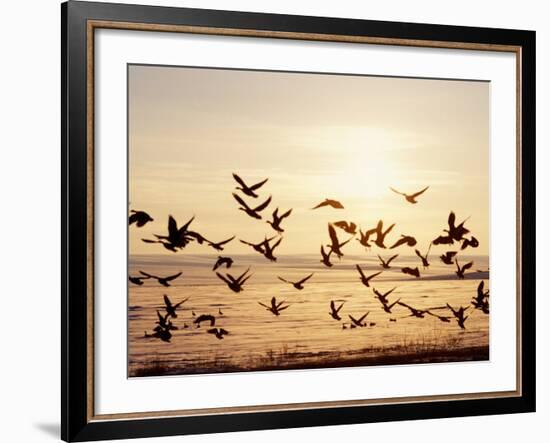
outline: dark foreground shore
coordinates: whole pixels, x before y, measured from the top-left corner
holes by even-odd
[[[369,349],[347,353],[341,352],[313,353],[289,353],[284,350],[276,352],[268,351],[265,356],[253,357],[244,362],[235,363],[230,361],[222,360],[193,362],[183,361],[179,363],[167,362],[157,359],[146,363],[130,364],[129,377],[136,377],[199,374],[226,373],[260,371],[354,367],[388,365],[439,363],[475,361],[484,361],[489,359],[489,346],[483,346],[460,348],[423,348],[410,349],[406,346],[381,350]]]

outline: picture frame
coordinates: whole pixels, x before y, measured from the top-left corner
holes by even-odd
[[[535,32],[528,31],[315,17],[70,1],[61,5],[62,139],[62,294],[62,316],[61,433],[64,441],[83,441],[315,426],[530,412],[535,411],[535,128]],[[326,401],[174,410],[96,414],[95,403],[96,313],[95,298],[96,288],[94,211],[98,196],[94,193],[99,175],[94,166],[94,141],[97,137],[94,78],[95,34],[100,29],[172,34],[211,35],[221,37],[240,37],[295,41],[338,43],[429,49],[461,50],[514,54],[516,70],[516,137],[515,141],[516,153],[516,257],[511,257],[516,273],[516,371],[516,389],[503,391],[361,399],[334,398]]]

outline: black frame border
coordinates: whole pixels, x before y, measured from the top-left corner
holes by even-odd
[[[61,163],[62,219],[61,268],[61,346],[62,350],[61,375],[61,438],[66,441],[84,441],[284,428],[501,414],[535,412],[535,255],[535,108],[535,32],[531,31],[362,20],[150,6],[69,1],[61,5]],[[88,418],[87,311],[88,243],[87,226],[87,20],[96,20],[173,25],[355,36],[447,42],[473,43],[518,46],[521,50],[521,152],[518,162],[521,166],[521,283],[521,396],[467,400],[450,400],[408,403],[302,409],[296,410],[96,421]]]

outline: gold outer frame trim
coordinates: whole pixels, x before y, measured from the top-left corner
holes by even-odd
[[[522,233],[522,159],[522,108],[521,103],[522,93],[522,46],[477,43],[356,36],[242,29],[140,23],[97,20],[87,20],[87,238],[87,402],[87,422],[156,418],[282,411],[374,405],[382,405],[417,402],[425,403],[450,400],[458,401],[462,400],[518,397],[522,395],[522,335],[522,294],[521,290],[522,272],[521,262],[522,244],[520,235],[516,235],[516,391],[483,392],[460,394],[416,396],[361,400],[341,400],[318,402],[194,409],[107,414],[95,414],[94,393],[95,388],[94,355],[95,351],[94,342],[94,111],[94,43],[95,29],[109,29],[230,36],[317,41],[432,48],[472,50],[515,53],[516,59],[516,233]]]

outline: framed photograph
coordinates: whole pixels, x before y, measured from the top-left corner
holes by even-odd
[[[328,425],[535,411],[535,32],[527,31],[68,1],[62,5],[62,439],[76,441]]]

